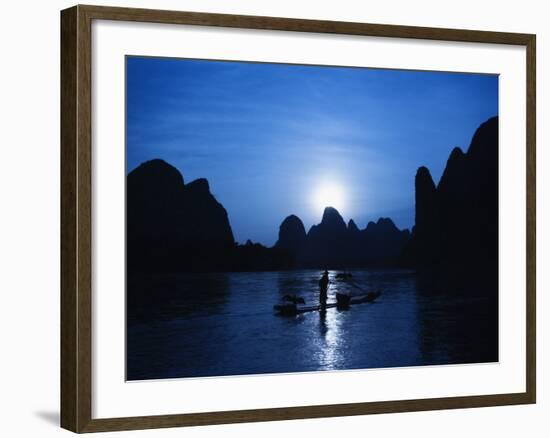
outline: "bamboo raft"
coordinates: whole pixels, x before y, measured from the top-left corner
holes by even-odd
[[[276,304],[273,308],[277,315],[293,316],[309,312],[316,312],[321,311],[321,305],[298,305],[294,303],[285,303],[283,304]],[[369,292],[364,295],[352,297],[344,303],[339,301],[328,303],[326,304],[325,309],[336,308],[343,310],[348,309],[351,305],[355,305],[374,302],[381,294],[380,290],[375,292]]]

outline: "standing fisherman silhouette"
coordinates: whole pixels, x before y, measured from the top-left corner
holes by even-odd
[[[319,298],[320,302],[320,309],[322,313],[326,312],[327,295],[329,282],[328,272],[329,271],[325,270],[320,280],[319,279],[320,294]]]

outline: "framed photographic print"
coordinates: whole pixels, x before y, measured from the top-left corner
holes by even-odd
[[[61,418],[63,427],[76,432],[135,429],[535,403],[535,35],[525,34],[88,6],[76,6],[61,12],[61,217]]]

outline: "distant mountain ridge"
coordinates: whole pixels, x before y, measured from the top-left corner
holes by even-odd
[[[390,218],[381,218],[376,222],[370,222],[362,231],[358,228],[353,219],[349,220],[347,225],[338,211],[332,207],[328,207],[324,210],[321,222],[312,226],[306,235],[302,221],[295,214],[284,219],[279,231],[279,238],[275,247],[286,249],[291,255],[296,265],[300,267],[333,268],[348,268],[373,265],[388,264],[397,264],[410,235],[409,230],[399,230]],[[286,244],[293,241],[292,245]],[[295,245],[299,241],[301,245]]]

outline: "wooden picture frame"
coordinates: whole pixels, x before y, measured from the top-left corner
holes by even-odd
[[[281,18],[88,6],[76,6],[61,12],[61,427],[76,432],[91,432],[312,418],[521,404],[536,403],[536,369],[535,216],[535,136],[536,81],[535,76],[536,36],[529,34],[495,32]],[[107,20],[301,32],[483,43],[524,46],[526,50],[526,101],[527,205],[526,326],[526,391],[519,393],[325,405],[168,415],[93,419],[92,414],[92,215],[92,154],[91,150],[92,112],[91,71],[92,67],[91,28],[92,20]]]

